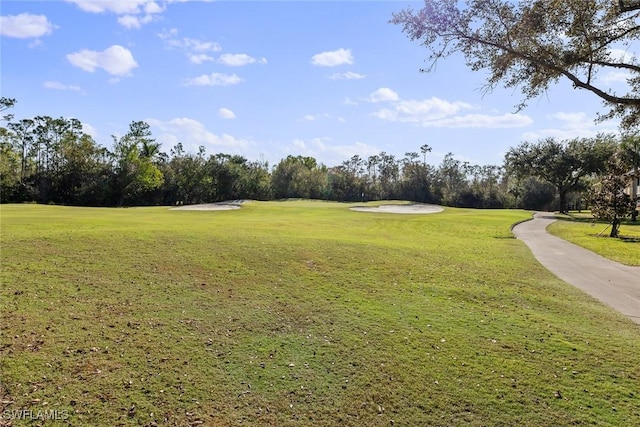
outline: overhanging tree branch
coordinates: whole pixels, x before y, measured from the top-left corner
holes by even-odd
[[[640,1],[634,0],[619,0],[618,5],[619,3],[619,8],[621,13],[624,13],[637,10],[640,10]]]
[[[431,51],[429,58],[431,64],[425,71],[433,71],[438,60],[458,52],[463,54],[469,67],[474,71],[485,69],[491,71],[486,86],[494,89],[500,82],[506,87],[521,87],[524,99],[518,108],[524,107],[527,101],[545,92],[549,86],[560,78],[566,78],[577,88],[590,91],[610,106],[610,112],[602,117],[620,116],[625,127],[640,127],[640,65],[633,59],[615,58],[612,49],[637,43],[640,27],[635,23],[640,17],[638,12],[620,17],[620,5],[614,1],[556,0],[552,2],[548,0],[466,0],[465,7],[458,7],[454,0],[424,0],[425,7],[417,13],[408,9],[393,15],[392,23],[401,25],[411,40],[418,40]],[[614,93],[595,77],[608,70],[623,70],[628,72],[626,93]],[[623,2],[625,14],[640,10],[640,0],[628,0]]]
[[[610,103],[628,105],[635,105],[640,106],[640,98],[632,97],[629,98],[614,96],[593,85],[583,81],[574,74],[565,69],[550,62],[539,59],[530,55],[526,55],[521,52],[503,45],[474,37],[463,37],[476,43],[492,47],[505,52],[530,63],[547,69],[563,75],[569,79],[575,86],[588,90],[592,92],[604,100]]]

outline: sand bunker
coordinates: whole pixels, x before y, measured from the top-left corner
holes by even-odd
[[[362,212],[369,212],[401,214],[426,214],[440,212],[444,209],[439,205],[421,204],[394,204],[375,206],[356,206],[349,209]],[[240,209],[241,205],[247,201],[242,200],[235,201],[227,201],[223,202],[180,206],[170,208],[171,210],[214,211],[231,210]]]
[[[442,207],[437,205],[421,204],[413,204],[403,205],[397,204],[399,205],[382,205],[374,207],[357,206],[349,209],[362,212],[389,213],[400,214],[424,214],[435,213],[443,211]]]
[[[215,211],[240,209],[240,202],[236,203],[222,202],[220,203],[214,203],[191,205],[186,205],[170,208],[170,210],[188,210],[209,211],[213,210]]]

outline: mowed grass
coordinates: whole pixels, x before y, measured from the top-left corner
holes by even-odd
[[[558,279],[538,264],[523,243],[512,238],[510,225],[531,216],[525,211],[450,209],[431,215],[400,215],[351,212],[344,203],[300,202],[253,202],[236,211],[176,211],[163,208],[103,209],[26,205],[1,206],[2,262],[0,364],[3,410],[58,410],[69,418],[46,425],[103,426],[126,425],[227,426],[244,425],[451,426],[636,425],[640,419],[640,327]]]
[[[610,228],[606,222],[594,221],[592,216],[587,213],[573,213],[569,215],[557,215],[559,220],[549,225],[547,229],[551,233],[566,240],[599,254],[606,258],[631,266],[640,266],[640,222],[624,221],[620,228],[620,238],[609,238]]]

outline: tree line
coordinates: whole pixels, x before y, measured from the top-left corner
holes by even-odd
[[[202,145],[196,153],[187,152],[181,142],[165,152],[153,136],[149,125],[143,121],[133,121],[124,137],[113,137],[112,149],[99,145],[84,131],[80,120],[42,116],[14,121],[12,116],[5,116],[6,126],[0,128],[0,195],[2,203],[29,202],[92,206],[168,205],[205,203],[237,199],[265,200],[291,198],[307,198],[351,202],[398,199],[460,207],[487,208],[566,209],[584,204],[587,190],[597,181],[615,169],[617,174],[639,167],[640,150],[637,138],[606,135],[562,141],[548,138],[533,142],[524,142],[508,151],[502,165],[476,165],[457,160],[452,153],[446,154],[439,165],[433,166],[426,162],[431,148],[426,144],[400,157],[385,151],[366,157],[355,155],[338,165],[329,167],[308,156],[290,155],[272,167],[265,161],[251,161],[240,155],[220,153],[208,155]],[[8,99],[3,98],[3,110],[11,106]],[[619,159],[613,166],[611,158]]]

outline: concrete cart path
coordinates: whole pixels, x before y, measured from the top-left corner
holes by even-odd
[[[528,245],[536,259],[549,270],[561,279],[568,283],[581,289],[597,299],[622,313],[637,323],[640,323],[640,267],[627,266],[607,259],[590,251],[547,233],[545,228],[556,220],[553,213],[540,212],[535,214],[533,220],[520,223],[513,228],[514,235]]]

